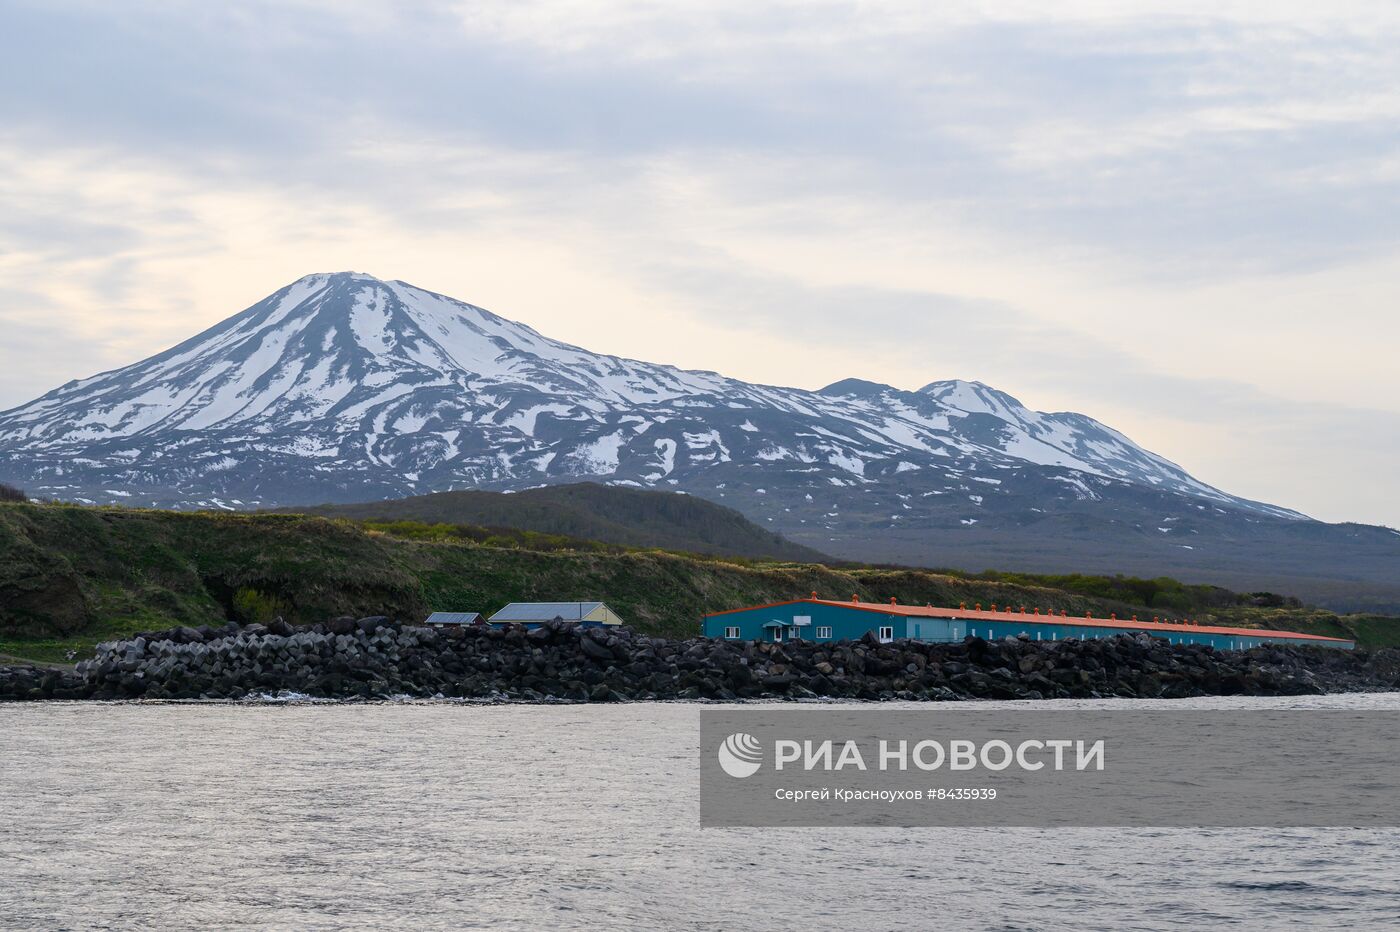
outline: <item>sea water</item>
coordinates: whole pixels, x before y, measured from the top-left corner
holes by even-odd
[[[1134,929],[1400,927],[1400,838],[1393,829],[1054,829],[701,829],[697,823],[698,709],[696,704],[481,705],[441,702],[247,704],[0,703],[0,929],[150,928],[873,929]],[[998,708],[1297,708],[1400,709],[1400,693],[1275,699],[1127,700],[997,703]]]

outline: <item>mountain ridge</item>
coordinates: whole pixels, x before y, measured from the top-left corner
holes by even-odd
[[[687,492],[730,507],[795,542],[846,559],[984,568],[1141,572],[1149,561],[1161,572],[1251,589],[1247,575],[1302,560],[1328,579],[1393,580],[1400,541],[1317,523],[1293,510],[1224,493],[1085,414],[1034,412],[1010,395],[975,381],[937,380],[914,392],[860,379],[840,379],[817,391],[749,383],[704,370],[686,370],[581,349],[481,308],[397,280],[385,281],[360,273],[320,273],[304,277],[159,355],[66,385],[0,415],[0,481],[18,482],[35,495],[83,502],[233,510],[365,501],[464,489],[504,491],[579,481]],[[1291,525],[1319,527],[1323,538],[1294,553]],[[1367,540],[1359,557],[1353,544],[1358,532]]]
[[[914,393],[864,380],[842,380],[817,392],[741,382],[706,370],[685,370],[587,351],[543,336],[528,326],[402,282],[349,272],[304,276],[250,308],[145,361],[69,383],[28,404],[0,413],[0,449],[30,451],[144,437],[162,430],[195,431],[249,424],[254,432],[273,433],[261,420],[296,426],[329,415],[342,422],[408,392],[428,397],[441,388],[526,387],[560,402],[521,409],[500,425],[532,437],[539,418],[566,414],[719,396],[730,408],[778,408],[813,415],[810,405],[826,404],[819,414],[855,421],[857,429],[878,426],[862,439],[901,454],[974,452],[1156,485],[1278,515],[1297,513],[1228,495],[1193,478],[1178,466],[1139,447],[1123,435],[1081,414],[1032,412],[1010,396],[975,382],[939,381]],[[588,466],[610,464],[606,434],[591,451],[576,450],[574,475],[589,475]],[[817,445],[833,463],[858,476],[848,449],[861,437],[843,436],[834,450]],[[355,388],[391,387],[357,405],[343,403]],[[394,422],[397,434],[421,433],[411,414]],[[997,437],[1009,425],[1021,428],[1021,436]],[[964,437],[951,429],[950,416],[968,428]],[[1081,436],[1067,434],[1066,419],[1072,419]],[[758,432],[748,420],[739,429]]]
[[[543,486],[514,492],[464,490],[353,504],[327,504],[277,509],[281,512],[378,522],[408,521],[514,529],[633,547],[657,548],[708,555],[815,563],[832,560],[818,551],[791,542],[750,522],[740,512],[691,495],[588,483]]]

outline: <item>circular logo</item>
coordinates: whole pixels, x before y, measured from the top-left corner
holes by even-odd
[[[761,766],[762,751],[760,741],[748,733],[734,733],[726,738],[718,750],[718,760],[725,773],[734,778],[745,778],[754,774]]]

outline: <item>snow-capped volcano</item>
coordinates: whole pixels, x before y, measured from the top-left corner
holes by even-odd
[[[0,415],[0,449],[12,467],[28,461],[27,484],[52,493],[97,500],[112,497],[189,505],[231,500],[260,505],[478,485],[500,487],[587,477],[662,487],[718,485],[738,467],[795,480],[805,490],[867,486],[887,476],[1034,466],[1059,468],[1070,487],[1090,476],[1132,483],[1280,516],[1289,512],[1229,497],[1083,414],[1040,414],[977,382],[934,382],[916,393],[849,379],[815,392],[750,384],[721,376],[599,354],[562,343],[480,308],[406,284],[357,273],[308,275],[178,347],[131,366],[68,384],[29,404]]]
[[[74,382],[0,416],[0,478],[37,496],[79,501],[182,507],[251,508],[369,500],[461,488],[511,489],[582,480],[683,491],[718,501],[804,545],[841,557],[928,565],[1176,575],[1238,586],[1317,595],[1335,605],[1399,604],[1400,535],[1385,528],[1320,524],[1294,512],[1228,495],[1086,415],[1031,411],[1013,397],[976,382],[936,381],[915,392],[850,378],[813,391],[768,386],[597,353],[559,342],[485,310],[407,284],[355,273],[309,275],[171,350],[124,368]],[[1338,601],[1360,578],[1387,587],[1381,603]]]

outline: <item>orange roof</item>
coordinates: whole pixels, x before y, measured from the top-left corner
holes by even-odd
[[[1028,624],[1056,624],[1150,632],[1179,633],[1184,632],[1349,643],[1350,639],[1328,637],[1289,631],[1103,618],[1066,615],[1037,614],[1032,611],[988,611],[972,609],[909,605],[894,603],[847,601],[807,598],[710,613],[706,617],[806,603],[834,606],[893,616],[946,618]]]

